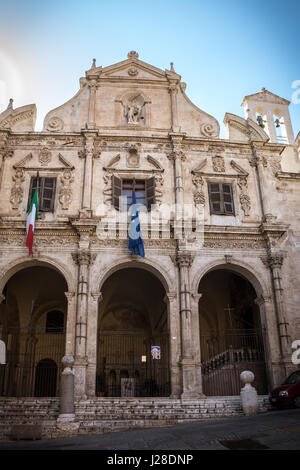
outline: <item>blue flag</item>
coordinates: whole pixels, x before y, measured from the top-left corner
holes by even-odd
[[[131,252],[144,258],[145,256],[144,251],[144,247],[140,227],[139,216],[136,203],[135,191],[133,194],[133,203],[131,207],[131,211],[132,213],[129,232],[129,242],[128,247]]]

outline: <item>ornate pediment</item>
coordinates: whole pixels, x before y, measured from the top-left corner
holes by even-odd
[[[24,106],[13,109],[12,104],[4,111],[0,115],[0,129],[9,129],[15,132],[23,132],[34,131],[35,124],[36,120],[36,105],[34,104]]]
[[[52,151],[46,147],[44,147],[39,150],[37,155],[33,155],[33,153],[30,153],[13,165],[13,169],[32,170],[40,170],[47,167],[47,171],[61,171],[67,169],[74,170],[74,165],[70,164],[66,158],[60,153],[55,157],[53,157],[53,151]],[[35,161],[30,165],[28,165],[28,162],[32,162],[33,159]],[[58,164],[55,163],[58,161]]]
[[[97,78],[113,80],[113,79],[130,80],[143,80],[168,81],[171,73],[171,78],[180,79],[180,76],[173,71],[164,71],[147,63],[140,60],[137,51],[130,51],[128,54],[128,59],[106,67],[93,67],[86,72],[86,78]]]

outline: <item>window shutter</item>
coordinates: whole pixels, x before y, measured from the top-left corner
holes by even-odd
[[[39,211],[43,212],[53,212],[54,210],[55,195],[56,187],[56,178],[52,178],[40,177],[38,184],[39,185],[38,190],[39,207]],[[28,206],[27,210],[29,210],[30,204],[34,195],[35,190],[37,185],[37,177],[32,177],[30,182],[30,186],[28,202]]]
[[[151,205],[154,205],[155,203],[155,177],[153,176],[145,181],[146,197],[146,202],[147,210],[151,210]]]
[[[55,193],[56,185],[56,178],[50,178],[44,177],[39,179],[40,191],[40,210],[46,212],[53,212],[54,210]]]
[[[232,186],[229,184],[222,184],[223,199],[224,205],[224,212],[227,214],[234,214],[234,206],[233,201]]]
[[[211,214],[217,214],[222,213],[221,200],[220,186],[219,183],[208,183],[209,197]]]
[[[112,177],[112,203],[115,208],[115,209],[119,210],[119,197],[121,196],[122,192],[122,180],[114,175]]]
[[[31,202],[33,198],[37,183],[37,178],[35,177],[31,177],[30,184],[29,192],[28,197],[27,211],[28,213]]]

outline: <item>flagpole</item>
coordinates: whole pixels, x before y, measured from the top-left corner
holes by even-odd
[[[39,199],[39,171],[37,171],[37,191],[38,201]]]

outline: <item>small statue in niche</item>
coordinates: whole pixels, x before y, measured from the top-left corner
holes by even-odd
[[[128,125],[129,124],[137,124],[141,122],[144,118],[143,113],[143,109],[145,102],[142,96],[141,95],[137,95],[137,96],[131,99],[125,106],[124,113],[127,118]]]

